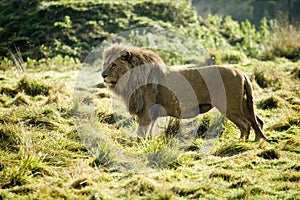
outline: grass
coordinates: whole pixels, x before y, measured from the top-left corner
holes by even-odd
[[[172,118],[166,126],[158,124],[157,133],[152,140],[144,140],[139,143],[127,132],[137,125],[133,122],[117,123],[126,119],[127,115],[109,109],[110,93],[104,88],[99,86],[95,90],[95,98],[84,103],[94,102],[96,109],[95,122],[105,133],[109,143],[95,137],[98,149],[94,151],[85,145],[77,128],[73,113],[71,88],[76,79],[76,71],[61,72],[61,70],[36,72],[28,68],[25,76],[12,68],[0,72],[0,89],[1,104],[0,109],[0,199],[17,199],[21,198],[36,199],[114,199],[118,198],[129,199],[198,199],[224,199],[270,199],[287,198],[296,199],[299,195],[299,155],[300,151],[299,100],[298,79],[292,75],[296,63],[281,60],[277,62],[261,62],[259,68],[262,74],[268,74],[271,80],[278,76],[284,84],[284,90],[279,89],[278,83],[272,82],[266,87],[262,87],[253,79],[255,100],[258,106],[257,111],[266,123],[264,131],[268,137],[278,139],[278,143],[239,142],[239,130],[227,120],[224,127],[209,128],[220,119],[209,113],[201,116],[195,123],[198,127],[193,141],[181,141],[176,137],[180,128],[191,126],[188,121],[180,123]],[[257,67],[255,59],[247,67],[249,75],[255,77]],[[207,130],[218,132],[219,137],[204,137]],[[273,65],[272,74],[267,66]],[[99,96],[102,92],[109,95]],[[255,137],[251,132],[250,139]]]
[[[299,49],[300,51],[300,38],[299,33],[298,35],[300,29],[299,25],[293,26],[294,25],[282,24],[275,32],[275,34],[272,41],[273,43],[274,52],[275,56],[282,56],[288,58],[292,60],[296,60],[300,58]]]

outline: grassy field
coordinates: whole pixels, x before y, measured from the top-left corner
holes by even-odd
[[[0,6],[0,35],[3,39],[0,43],[0,200],[5,199],[292,199],[300,199],[300,35],[298,26],[280,24],[275,20],[262,20],[261,27],[256,28],[248,21],[239,23],[229,17],[211,16],[204,20],[189,6],[190,1],[177,1],[162,2],[155,0],[131,1],[86,1],[64,0],[47,2],[25,1],[19,4],[5,0]],[[136,32],[128,32],[127,42],[151,49],[158,53],[169,66],[178,65],[189,68],[192,63],[224,64],[241,69],[251,78],[254,90],[256,111],[265,121],[264,132],[273,142],[253,142],[255,133],[251,132],[250,142],[240,141],[238,128],[215,112],[211,111],[194,119],[181,122],[168,118],[158,122],[156,136],[152,139],[138,142],[129,132],[135,129],[137,124],[126,112],[110,92],[105,88],[98,72],[93,71],[89,78],[89,71],[84,71],[84,61],[89,61],[95,54],[86,55],[115,34],[131,29],[135,30],[141,27],[157,27],[168,31],[163,34],[145,34],[140,35]],[[190,127],[196,128],[192,137],[187,134],[178,136],[178,126],[188,131]],[[179,50],[176,55],[171,50]],[[15,34],[10,34],[14,30]]]
[[[217,199],[221,198],[238,199],[299,199],[300,164],[300,129],[299,62],[293,62],[283,59],[278,59],[273,62],[266,62],[251,60],[246,64],[234,65],[246,71],[252,79],[255,90],[256,111],[262,116],[266,123],[264,130],[269,138],[278,140],[277,143],[262,143],[250,142],[246,143],[239,141],[239,131],[231,122],[227,121],[220,137],[211,141],[211,150],[209,139],[198,137],[192,142],[181,146],[180,150],[171,147],[169,140],[162,132],[151,140],[138,143],[124,129],[118,128],[111,114],[123,115],[119,113],[113,113],[107,107],[111,95],[100,83],[93,93],[98,124],[115,146],[138,155],[154,155],[153,159],[133,163],[122,161],[122,155],[116,155],[106,144],[100,144],[97,155],[87,147],[79,136],[73,108],[74,88],[81,65],[75,62],[64,66],[55,62],[44,64],[37,71],[29,68],[25,72],[15,67],[0,72],[0,121],[0,152],[0,199],[80,199],[84,198],[95,199],[137,198],[144,199],[191,199],[198,198]],[[212,119],[209,113],[198,117],[199,126],[203,131]],[[174,132],[174,123],[162,129],[166,134]],[[168,151],[161,151],[165,146],[169,146]],[[204,148],[209,148],[206,154]]]

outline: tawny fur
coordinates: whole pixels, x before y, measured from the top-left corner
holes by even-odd
[[[141,137],[146,137],[151,130],[154,122],[158,117],[170,116],[178,118],[190,118],[206,112],[215,107],[241,130],[241,138],[248,140],[251,127],[255,130],[255,140],[268,139],[262,132],[263,121],[254,113],[253,96],[251,83],[248,77],[241,71],[234,68],[222,66],[212,66],[192,68],[174,69],[167,68],[162,60],[158,55],[151,51],[131,46],[116,44],[104,51],[103,77],[105,82],[109,88],[122,98],[131,114],[137,117],[139,125],[136,133]]]

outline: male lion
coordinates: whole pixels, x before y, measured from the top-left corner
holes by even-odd
[[[151,51],[131,46],[120,44],[116,44],[104,51],[104,57],[103,70],[102,74],[105,84],[119,96],[125,103],[131,115],[136,116],[139,124],[137,131],[138,137],[147,137],[149,133],[152,134],[152,129],[154,121],[159,117],[168,116],[179,118],[190,118],[206,112],[215,107],[241,130],[241,139],[248,140],[251,126],[254,129],[256,142],[261,139],[268,140],[261,130],[263,126],[263,121],[255,114],[254,110],[252,90],[251,84],[249,78],[244,73],[237,69],[223,66],[212,66],[192,68],[174,69],[167,68],[162,60],[158,55]]]

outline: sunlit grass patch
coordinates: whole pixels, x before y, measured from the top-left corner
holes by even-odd
[[[173,164],[176,165],[175,161],[180,157],[181,151],[179,150],[178,143],[177,139],[173,138],[169,138],[169,136],[162,135],[158,135],[153,138],[154,139],[148,140],[141,140],[141,143],[137,146],[139,154],[142,156],[146,156],[146,160],[148,168],[149,167],[158,168],[171,167]]]

